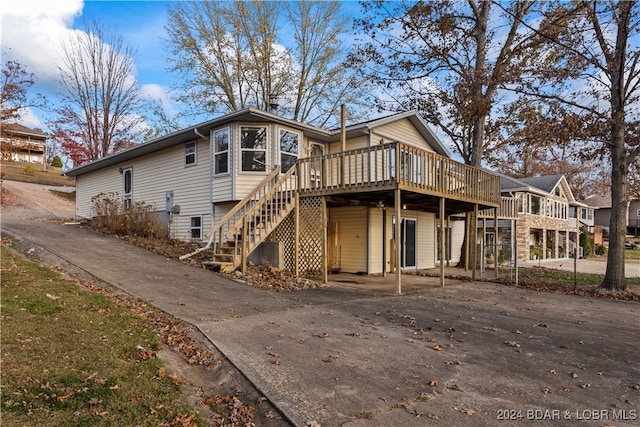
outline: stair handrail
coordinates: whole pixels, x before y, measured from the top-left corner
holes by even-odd
[[[242,209],[251,202],[254,196],[263,188],[268,185],[271,180],[280,174],[281,166],[278,164],[268,176],[239,202],[226,214],[209,229],[205,235],[209,239],[206,245],[188,254],[183,255],[179,257],[180,261],[191,257],[210,248],[215,237],[215,233],[217,232],[232,218]]]
[[[274,193],[278,192],[281,187],[286,183],[295,172],[296,167],[293,166],[281,177],[279,179],[259,200],[255,202],[251,208],[242,216],[244,217],[248,217],[254,214],[257,210],[262,208],[266,204],[268,200],[270,200]],[[227,238],[229,238],[235,234],[239,229],[243,227],[243,222],[241,217],[227,232],[225,236]]]

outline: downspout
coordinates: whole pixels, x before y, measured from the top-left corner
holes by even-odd
[[[212,172],[212,151],[210,145],[210,151],[209,174],[209,180],[210,184],[209,191],[210,204],[211,208],[212,226],[215,223],[214,210],[212,198],[213,170]],[[204,247],[200,248],[193,252],[182,256],[178,259],[183,260],[206,250],[210,248],[214,239],[214,235],[212,234],[209,239],[207,243]],[[208,138],[199,132],[197,128],[193,128],[194,132],[198,137],[207,140]]]

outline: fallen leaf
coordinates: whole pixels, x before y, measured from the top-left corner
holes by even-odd
[[[171,377],[174,381],[175,384],[181,384],[181,381],[177,373],[174,373]]]
[[[438,386],[438,381],[436,380],[432,380],[430,381],[429,381],[428,385],[433,387]]]
[[[444,349],[445,348],[440,345],[436,343],[434,343],[432,347],[434,350],[439,351],[443,351]]]
[[[475,410],[471,409],[462,409],[461,412],[466,414],[467,415],[471,416],[475,414],[476,412]]]

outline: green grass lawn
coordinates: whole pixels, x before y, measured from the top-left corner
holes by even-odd
[[[539,267],[531,268],[519,268],[519,283],[523,286],[545,287],[552,288],[565,288],[574,286],[574,273],[569,271],[564,271]],[[587,287],[599,286],[604,279],[604,275],[597,274],[577,273],[575,277],[575,281],[577,286],[582,288]],[[627,278],[626,283],[627,287],[640,287],[640,278]]]
[[[25,260],[3,246],[1,254],[2,276],[1,286],[2,296],[2,367],[1,372],[2,426],[121,426],[204,425],[196,411],[183,403],[179,384],[164,370],[162,361],[154,356],[160,344],[156,330],[145,320],[108,298],[62,278],[57,272]]]
[[[640,260],[640,248],[636,249],[626,249],[625,252],[625,259],[630,260]]]

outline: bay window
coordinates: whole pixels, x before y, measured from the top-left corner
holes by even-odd
[[[267,137],[267,127],[242,126],[240,130],[241,168],[245,172],[262,172],[266,171],[266,159]]]

